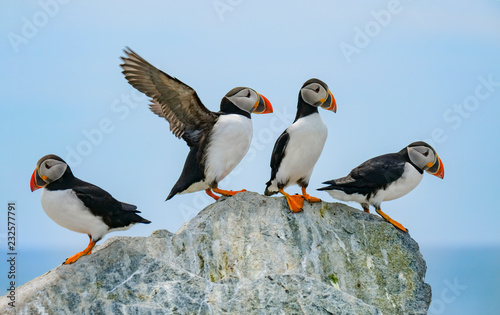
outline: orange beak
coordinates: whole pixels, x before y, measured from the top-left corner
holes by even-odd
[[[46,183],[38,174],[38,167],[36,167],[31,177],[30,183],[30,187],[32,192],[40,188],[41,188],[45,187]]]
[[[254,108],[253,113],[258,114],[265,114],[272,113],[273,111],[272,105],[268,99],[262,95],[258,94],[259,96],[259,101],[255,104]]]
[[[444,178],[444,167],[442,162],[438,155],[437,157],[438,161],[430,168],[426,171],[428,172],[432,175],[436,176],[442,179]]]
[[[328,91],[329,93],[327,100],[321,105],[322,108],[328,110],[332,111],[335,113],[337,111],[337,107],[335,99],[332,94],[331,91]]]

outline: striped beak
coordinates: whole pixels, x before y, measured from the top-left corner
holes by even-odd
[[[442,179],[444,178],[444,167],[442,162],[438,155],[436,161],[431,167],[429,167],[426,171],[430,174],[436,176]]]
[[[38,167],[36,167],[31,177],[30,186],[32,192],[38,189],[45,187],[48,184],[39,176],[38,171]]]
[[[337,107],[335,99],[332,94],[331,91],[328,90],[328,96],[324,103],[320,106],[324,109],[332,111],[335,113],[337,111]]]
[[[258,114],[265,114],[272,113],[273,111],[272,105],[268,99],[262,95],[257,93],[259,97],[259,101],[255,104],[253,109],[253,113]]]

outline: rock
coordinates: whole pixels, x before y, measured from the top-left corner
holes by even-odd
[[[71,265],[62,265],[16,289],[16,310],[22,314],[222,314],[426,314],[431,300],[431,288],[424,281],[426,266],[417,244],[409,235],[400,231],[378,217],[339,203],[306,203],[302,213],[290,213],[284,198],[269,198],[247,191],[228,198],[222,198],[202,211],[173,234],[165,230],[157,230],[148,237],[112,237],[90,254]],[[5,296],[0,299],[1,314],[14,314],[15,310],[7,305],[9,301]]]

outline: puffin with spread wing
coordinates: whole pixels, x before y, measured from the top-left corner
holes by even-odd
[[[243,87],[236,87],[231,90],[222,98],[219,112],[212,112],[204,106],[194,89],[177,79],[158,69],[127,47],[123,58],[122,72],[130,84],[138,90],[151,98],[150,109],[159,116],[164,118],[169,122],[171,131],[176,137],[184,139],[190,148],[182,173],[167,198],[168,200],[177,194],[187,193],[205,190],[207,194],[216,200],[220,197],[213,193],[230,196],[242,191],[223,190],[218,188],[218,183],[226,177],[238,164],[246,154],[250,146],[253,131],[251,119],[251,113],[259,114],[272,113],[272,106],[268,100],[251,88]]]

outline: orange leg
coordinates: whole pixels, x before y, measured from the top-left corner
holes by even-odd
[[[381,211],[381,209],[376,209],[376,212],[381,216],[387,221],[393,225],[397,228],[403,231],[404,232],[408,232],[408,230],[398,222],[390,218],[388,215]]]
[[[369,213],[370,213],[369,206],[369,204],[361,204],[361,205],[363,208],[364,212]]]
[[[313,197],[308,194],[307,195],[306,188],[304,187],[302,187],[302,195],[306,201],[313,203],[317,202],[321,202],[321,199],[314,197]]]
[[[233,196],[237,194],[238,193],[246,191],[245,189],[237,191],[227,190],[222,190],[218,188],[212,188],[213,191],[222,195],[227,196]]]
[[[290,195],[282,190],[284,189],[279,189],[279,192],[285,196],[289,207],[291,211],[295,213],[300,212],[303,210],[303,206],[304,200],[303,196],[299,195]]]
[[[205,191],[206,193],[217,201],[220,197],[214,194],[211,189],[206,189]]]
[[[97,241],[92,241],[94,240],[90,239],[90,242],[86,249],[66,259],[66,261],[62,264],[71,264],[75,262],[81,257],[87,255],[88,255],[92,252],[91,251],[96,244]]]

